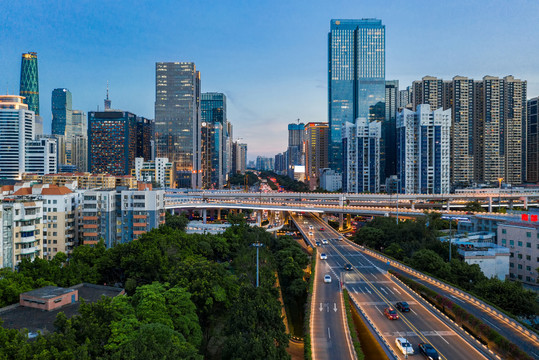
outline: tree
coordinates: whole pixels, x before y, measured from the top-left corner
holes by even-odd
[[[385,236],[383,230],[377,228],[371,227],[363,227],[356,234],[354,238],[354,242],[370,247],[379,249],[383,241]]]
[[[486,212],[478,201],[472,201],[467,203],[464,209],[465,211],[476,212]]]
[[[166,212],[165,219],[165,224],[169,227],[173,229],[184,231],[189,221],[187,217],[183,214],[179,215],[173,215]]]
[[[418,270],[427,272],[434,275],[446,275],[449,271],[449,267],[438,254],[431,250],[423,249],[415,252],[410,260],[410,263],[412,267]]]

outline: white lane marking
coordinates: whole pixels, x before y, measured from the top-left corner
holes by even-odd
[[[483,318],[483,320],[492,326],[499,330],[501,330],[500,328],[491,322]]]
[[[417,314],[412,308],[411,310],[416,316]]]
[[[365,290],[370,294],[372,294],[370,290],[366,287],[365,286]]]
[[[396,294],[388,287],[387,289],[393,294]]]
[[[388,292],[383,288],[385,287],[380,287],[381,290],[384,291],[385,294],[388,295]]]
[[[402,293],[398,291],[397,288],[393,287],[393,288],[399,295]]]
[[[321,302],[320,305],[319,310],[322,311],[323,309],[323,305]]]
[[[434,329],[434,333],[436,333],[442,340],[448,344],[449,344],[449,342],[435,330]]]
[[[454,298],[454,299],[458,301],[463,301],[461,300],[455,296],[451,294],[449,295]]]
[[[337,310],[337,306],[335,302],[334,305],[334,309],[333,307],[334,312],[337,312],[338,308]]]
[[[375,307],[379,313],[383,316],[385,315],[379,310],[377,306],[375,306]]]
[[[328,326],[328,338],[331,339],[331,336],[330,329]]]

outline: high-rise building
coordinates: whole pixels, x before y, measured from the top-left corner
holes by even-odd
[[[226,110],[226,96],[222,93],[210,92],[212,93],[202,93],[200,105],[201,109],[201,117],[202,137],[206,136],[206,140],[202,140],[204,148],[202,152],[203,156],[201,160],[203,164],[203,188],[222,188],[224,185],[224,180],[227,173],[226,168],[227,147],[226,145],[228,128]],[[209,174],[204,173],[209,170]]]
[[[137,140],[136,157],[142,157],[146,161],[150,161],[152,157],[151,140],[152,142],[154,122],[151,120],[143,117],[137,116],[137,126]]]
[[[397,166],[399,179],[399,192],[433,194],[450,193],[450,144],[451,110],[443,110],[442,108],[432,111],[429,104],[418,105],[415,112],[404,108],[397,116],[398,152]]]
[[[421,81],[414,81],[412,85],[412,100],[413,110],[415,111],[420,104],[427,104],[431,106],[431,110],[433,111],[440,108],[446,109],[450,107],[448,99],[449,100],[450,93],[448,92],[450,82],[444,82],[443,79],[439,79],[431,76],[424,76]]]
[[[13,95],[0,95],[0,179],[20,180],[22,175],[26,170],[26,142],[34,140],[34,112],[28,109],[28,105],[23,103],[24,97]]]
[[[51,105],[52,115],[51,131],[53,135],[60,135],[65,136],[71,132],[72,120],[72,94],[68,89],[62,88],[57,88],[52,91]]]
[[[539,182],[539,109],[539,97],[535,97],[527,101],[527,154],[527,168],[526,166],[527,174],[526,181],[535,183]]]
[[[58,160],[57,139],[53,137],[42,137],[35,140],[26,141],[25,172],[34,174],[43,175],[54,173],[56,173],[58,169]]]
[[[141,157],[137,157],[135,160],[135,167],[130,174],[135,177],[139,181],[149,182],[158,184],[162,188],[175,188],[175,169],[173,163],[169,162],[167,158],[157,158],[154,160],[146,161]]]
[[[256,161],[256,170],[263,171],[273,171],[274,169],[274,159],[270,157],[257,156]]]
[[[274,171],[278,174],[282,175],[286,175],[287,168],[286,163],[285,154],[281,153],[275,155],[274,160]]]
[[[361,193],[365,192],[378,193],[380,189],[380,155],[381,125],[381,121],[370,121],[365,118],[358,118],[355,124],[348,122],[344,124],[342,136],[343,136],[342,142],[345,156],[342,177],[342,188],[343,192],[356,193]]]
[[[399,90],[397,109],[401,109],[407,107],[411,104],[412,100],[412,92],[411,87],[408,86],[407,88],[403,90]]]
[[[289,177],[294,178],[294,170],[295,166],[305,166],[304,141],[304,135],[305,124],[297,122],[299,123],[293,123],[288,125],[288,146],[286,154],[287,154],[287,162],[288,168],[287,172]]]
[[[341,172],[343,168],[343,160],[342,137],[342,131],[347,123],[355,123],[359,117],[368,121],[385,121],[385,27],[380,20],[374,19],[349,20],[335,19],[331,22],[328,43],[328,113],[330,132],[330,168]]]
[[[396,115],[398,110],[399,96],[399,84],[398,80],[389,80],[385,82],[385,119],[384,126],[382,127],[381,158],[381,169],[382,173],[381,179],[384,183],[386,178],[396,174]]]
[[[88,143],[87,132],[88,134],[87,118],[85,113],[79,110],[73,110],[72,115],[72,122],[70,139],[71,147],[71,164],[75,166],[78,171],[84,172],[88,171]]]
[[[24,97],[24,103],[28,105],[28,109],[36,115],[40,115],[39,98],[39,91],[38,70],[37,53],[35,52],[22,53],[20,85],[20,96]]]
[[[236,142],[234,142],[233,151],[234,164],[233,165],[233,172],[236,173],[244,174],[247,168],[247,144],[243,143]]]
[[[329,128],[328,123],[320,123],[310,122],[305,125],[304,135],[305,147],[305,180],[309,185],[312,190],[316,189],[320,184],[320,170],[328,167],[328,154]]]
[[[136,154],[136,115],[126,111],[120,111],[111,110],[103,112],[88,112],[88,166],[91,173],[107,173],[113,175],[128,175],[134,167],[134,162]]]
[[[451,145],[451,183],[456,187],[466,187],[471,185],[474,180],[474,151],[478,144],[474,144],[474,123],[475,109],[474,105],[475,93],[474,81],[465,77],[459,76],[455,76],[452,81],[452,100]]]
[[[195,63],[190,62],[156,62],[156,69],[155,133],[156,157],[165,157],[176,164],[178,187],[201,188],[201,137],[200,106],[200,73],[196,69]]]

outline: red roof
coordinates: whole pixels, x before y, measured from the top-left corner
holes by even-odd
[[[64,195],[72,193],[72,191],[68,188],[64,186],[59,187],[57,186],[51,186],[47,188],[43,188],[41,194],[44,195]]]
[[[26,195],[31,195],[32,193],[32,189],[27,187],[26,187],[18,189],[18,190],[12,194],[15,196]]]

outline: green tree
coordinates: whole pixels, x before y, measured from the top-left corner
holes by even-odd
[[[466,203],[466,205],[464,208],[465,211],[476,212],[486,212],[478,201],[473,201]]]
[[[166,212],[165,219],[165,224],[170,228],[183,231],[186,228],[189,221],[187,217],[183,214],[179,215],[173,215]]]

